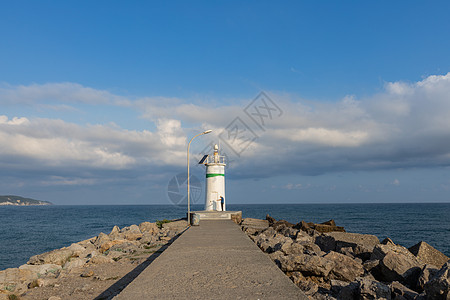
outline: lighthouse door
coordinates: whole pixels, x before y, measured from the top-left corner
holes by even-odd
[[[217,200],[219,196],[218,197],[218,192],[214,192],[214,191],[210,194],[212,194],[213,210],[220,210],[218,209]]]

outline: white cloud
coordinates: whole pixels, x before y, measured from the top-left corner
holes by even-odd
[[[23,117],[22,118],[18,117],[13,117],[13,119],[11,120],[9,120],[8,116],[2,115],[0,115],[0,124],[15,125],[28,124],[29,122],[29,120],[27,118]]]
[[[98,104],[112,104],[125,103],[128,101],[123,97],[112,94],[110,92],[102,90],[97,90],[89,87],[85,87],[76,83],[65,82],[63,83],[53,83],[24,85],[14,86],[4,84],[0,86],[0,103],[7,104],[17,104],[21,103],[32,104],[37,104],[54,101],[59,102]]]
[[[243,110],[253,99],[246,99],[237,104],[195,102],[191,103],[183,99],[162,97],[133,99],[71,83],[0,87],[0,103],[19,106],[23,104],[38,105],[43,109],[77,110],[76,105],[80,103],[99,106],[98,114],[111,107],[120,107],[134,112],[135,116],[149,120],[156,125],[150,130],[127,130],[115,124],[79,125],[69,121],[31,116],[0,116],[0,163],[10,169],[22,169],[28,165],[38,168],[52,167],[56,177],[70,169],[135,171],[144,169],[157,177],[166,166],[184,168],[187,138],[202,130],[213,129],[213,133],[204,138],[202,143],[217,142],[219,134],[238,115],[259,137],[238,157],[233,157],[232,176],[259,177],[269,177],[287,173],[302,174],[317,174],[339,171],[370,170],[443,166],[450,164],[450,74],[430,76],[416,83],[395,82],[386,84],[382,92],[367,98],[359,99],[355,96],[348,96],[336,103],[311,102],[292,95],[271,93],[271,97],[283,111],[282,116],[268,121],[263,131],[246,116]],[[82,183],[84,178],[73,180],[69,178],[65,183],[78,182]],[[233,152],[222,143],[225,152],[230,156]],[[305,188],[293,184],[284,188]]]

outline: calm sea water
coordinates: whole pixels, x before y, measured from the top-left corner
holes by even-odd
[[[16,267],[27,262],[30,256],[66,246],[97,235],[101,232],[109,233],[114,225],[122,227],[147,221],[153,222],[157,220],[180,218],[186,216],[186,208],[168,205],[149,205],[145,206],[30,206],[26,207],[0,206],[0,270],[12,267]],[[422,240],[430,244],[450,257],[450,203],[443,204],[302,204],[228,205],[227,210],[241,210],[244,217],[263,218],[268,214],[277,219],[284,219],[293,223],[301,221],[323,222],[333,218],[339,226],[343,226],[350,232],[373,234],[382,239],[389,237],[399,244],[409,247]],[[203,206],[193,206],[190,210],[201,210]]]

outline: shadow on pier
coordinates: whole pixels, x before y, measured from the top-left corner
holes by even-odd
[[[158,250],[147,258],[144,262],[139,265],[100,294],[93,300],[108,300],[113,298],[116,296],[125,288],[138,276],[158,257],[179,237],[185,232],[188,228],[176,236],[169,240],[167,244],[163,246]]]

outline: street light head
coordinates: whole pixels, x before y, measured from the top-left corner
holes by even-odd
[[[212,130],[207,130],[203,132],[203,134],[207,134],[212,132]]]

